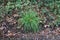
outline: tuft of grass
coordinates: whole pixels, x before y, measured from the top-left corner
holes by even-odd
[[[30,10],[24,13],[23,14],[22,18],[19,19],[19,21],[25,26],[23,27],[25,32],[38,32],[39,30],[38,26],[39,22],[39,17],[38,17],[36,12],[32,10]]]

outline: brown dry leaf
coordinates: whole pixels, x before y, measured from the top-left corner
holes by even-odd
[[[60,28],[58,28],[55,30],[57,35],[60,34]]]
[[[13,20],[13,18],[11,17],[6,17],[6,21],[8,22],[12,22]]]
[[[15,20],[12,21],[14,25],[15,24],[18,22]]]
[[[13,32],[9,31],[8,32],[7,36],[10,37],[16,36],[15,35]]]
[[[46,28],[48,29],[44,30],[44,34],[47,35],[49,32],[50,34],[50,28]]]
[[[19,15],[18,14],[14,14],[11,16],[15,17],[19,17]]]

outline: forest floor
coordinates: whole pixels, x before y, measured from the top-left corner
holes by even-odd
[[[17,27],[15,27],[17,22],[16,21],[14,18],[6,16],[6,20],[4,22],[4,18],[3,20],[0,24],[1,28],[0,26],[0,40],[60,40],[60,27],[58,27],[52,30],[51,28],[47,28],[43,30],[39,31],[41,32],[33,33],[29,33],[31,32],[25,33],[21,33],[21,32],[20,28],[18,31],[16,28]],[[14,29],[14,28],[15,28],[16,29]],[[15,32],[16,31],[18,32]],[[1,35],[2,35],[2,36],[1,37]]]
[[[48,28],[46,29],[41,31],[37,33],[25,33],[27,34],[21,33],[14,33],[14,35],[13,36],[9,36],[8,38],[8,36],[2,37],[0,37],[0,40],[60,40],[60,28],[58,28],[52,31],[50,31],[50,28]]]

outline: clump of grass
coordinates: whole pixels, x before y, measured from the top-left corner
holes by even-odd
[[[39,17],[38,17],[36,12],[31,10],[28,11],[24,13],[23,14],[22,18],[19,19],[19,20],[23,25],[24,23],[24,27],[23,27],[25,32],[38,32],[39,30],[38,26],[39,22]]]

